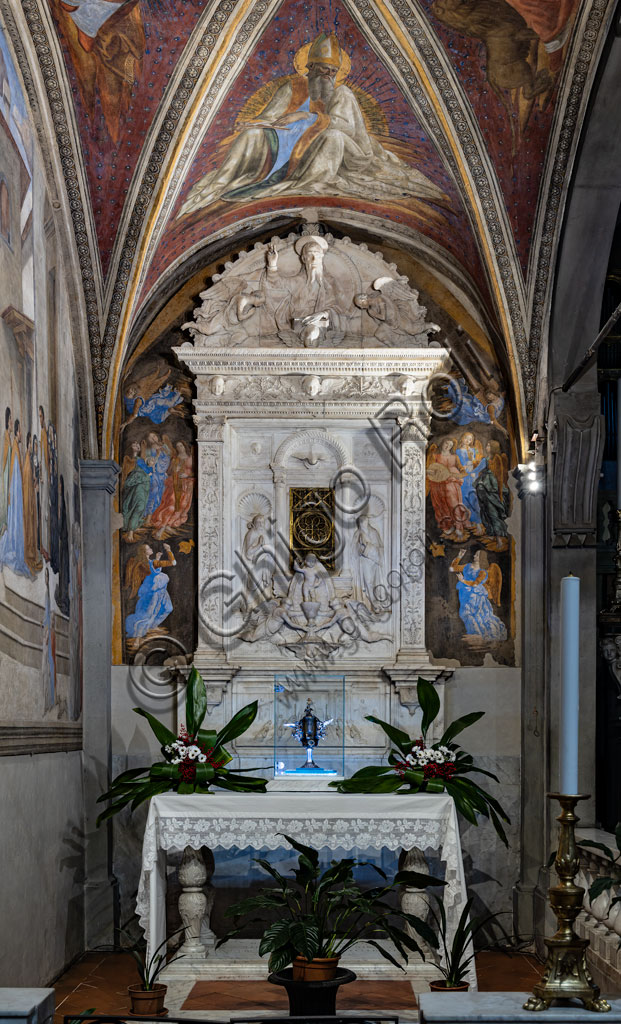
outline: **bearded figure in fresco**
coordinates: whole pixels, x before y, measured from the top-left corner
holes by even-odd
[[[121,0],[117,2],[107,2],[100,0],[51,0],[62,24],[85,107],[93,119],[98,99],[106,127],[113,143],[117,145],[121,132],[121,122],[129,104],[134,83],[143,59],[146,45],[139,0]]]
[[[465,527],[469,517],[469,513],[462,500],[462,482],[467,474],[455,450],[455,439],[448,437],[442,439],[439,446],[431,443],[427,458],[427,487],[431,500],[437,524],[443,538],[463,541],[468,536]]]
[[[435,184],[406,162],[407,145],[387,136],[385,118],[376,101],[362,90],[344,84],[351,67],[350,59],[341,49],[336,35],[321,33],[313,42],[300,48],[293,59],[297,74],[269,83],[250,99],[237,119],[235,134],[222,142],[224,157],[217,167],[204,176],[192,188],[178,216],[183,216],[210,205],[217,200],[238,201],[285,195],[316,195],[337,194],[373,200],[421,199],[445,205],[447,198]]]

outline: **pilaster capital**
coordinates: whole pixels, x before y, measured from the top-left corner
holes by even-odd
[[[223,442],[224,438],[224,431],[226,424],[226,416],[215,416],[198,413],[194,417],[194,422],[197,428],[197,438],[199,442]]]
[[[120,472],[120,467],[116,461],[110,459],[106,460],[80,460],[80,486],[82,491],[93,490],[99,491],[103,490],[110,494],[114,494],[117,483],[117,478]]]

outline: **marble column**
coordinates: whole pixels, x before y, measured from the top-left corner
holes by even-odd
[[[518,485],[518,495],[522,502],[522,536],[521,540],[522,694],[521,761],[529,770],[522,771],[521,806],[520,876],[514,888],[514,930],[520,941],[527,941],[537,932],[541,937],[547,892],[541,887],[540,872],[548,857],[547,843],[549,806],[546,795],[549,785],[546,668],[546,527],[545,466],[538,465],[532,473],[520,466],[513,473]]]
[[[109,787],[111,766],[111,702],[112,580],[111,507],[120,469],[116,462],[109,460],[83,460],[80,464],[80,479],[82,506],[83,610],[83,715],[85,831],[85,947],[89,949],[114,941],[116,882],[112,872],[112,831],[110,822],[97,829],[95,822],[101,807],[95,801]]]

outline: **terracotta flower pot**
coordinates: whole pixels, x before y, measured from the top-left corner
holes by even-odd
[[[163,984],[155,983],[151,989],[145,989],[139,984],[129,986],[128,991],[131,1002],[131,1010],[132,1014],[143,1016],[155,1015],[159,1015],[165,1012],[164,1002],[167,990],[167,986]]]
[[[449,993],[458,992],[467,992],[469,989],[469,983],[463,982],[457,985],[448,986],[445,979],[436,981],[432,981],[429,983],[431,992],[445,992]]]
[[[316,958],[310,961],[300,955],[293,959],[292,967],[293,973],[292,977],[294,981],[317,982],[331,980],[335,977],[340,957],[322,958]]]

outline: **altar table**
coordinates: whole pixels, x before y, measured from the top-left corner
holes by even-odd
[[[269,792],[265,794],[215,793],[211,795],[190,795],[164,794],[152,798],[145,830],[141,873],[137,897],[137,914],[147,938],[149,956],[166,938],[166,852],[237,847],[272,850],[287,846],[283,833],[316,848],[394,850],[441,850],[447,884],[442,889],[450,938],[467,898],[456,809],[452,798],[445,794],[355,794],[288,792]],[[192,893],[199,893],[202,882],[193,883]],[[476,976],[473,966],[469,981],[476,987]],[[193,948],[200,949],[196,933]]]

